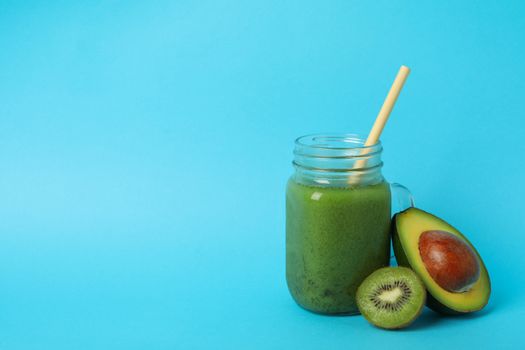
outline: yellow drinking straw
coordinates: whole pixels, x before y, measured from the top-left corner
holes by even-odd
[[[387,121],[398,97],[410,72],[408,66],[401,66],[393,83],[376,118],[372,128],[364,145],[365,146],[371,146],[377,143]],[[352,168],[357,169],[363,168],[367,160],[357,160]],[[357,177],[350,177],[349,182],[353,184],[359,181],[359,176]]]

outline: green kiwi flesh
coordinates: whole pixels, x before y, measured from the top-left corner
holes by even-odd
[[[356,301],[359,309],[363,316],[371,323],[378,327],[388,329],[394,329],[403,328],[411,324],[421,313],[426,300],[426,291],[423,284],[419,278],[411,269],[403,267],[386,267],[377,270],[370,275],[365,279],[357,290]]]

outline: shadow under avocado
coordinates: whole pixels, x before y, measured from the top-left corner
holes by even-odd
[[[426,307],[424,309],[421,315],[411,325],[406,328],[399,330],[409,332],[422,330],[428,328],[434,327],[439,324],[449,322],[452,320],[461,322],[463,320],[469,320],[484,317],[491,313],[494,308],[492,305],[488,305],[488,306],[481,310],[480,311],[466,314],[456,315],[447,315],[438,313]]]

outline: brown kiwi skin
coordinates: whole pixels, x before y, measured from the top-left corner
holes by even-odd
[[[363,313],[362,315],[368,322],[376,327],[381,329],[392,330],[398,330],[406,327],[413,323],[421,314],[425,305],[427,302],[427,296],[428,294],[425,288],[423,290],[423,301],[420,308],[417,313],[413,318],[402,324],[396,327],[384,327],[376,325],[365,315]],[[417,279],[418,279],[423,286],[425,285],[423,283],[417,274],[415,274]],[[407,268],[411,269],[410,268],[409,265]],[[358,289],[358,290],[362,287],[359,287]]]

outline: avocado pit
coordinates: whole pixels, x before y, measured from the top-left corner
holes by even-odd
[[[449,232],[437,230],[432,230],[421,233],[418,244],[420,255],[426,269],[435,282],[442,288],[450,292],[457,293],[469,291],[479,278],[480,274],[480,265],[477,257],[473,250],[462,240]]]

